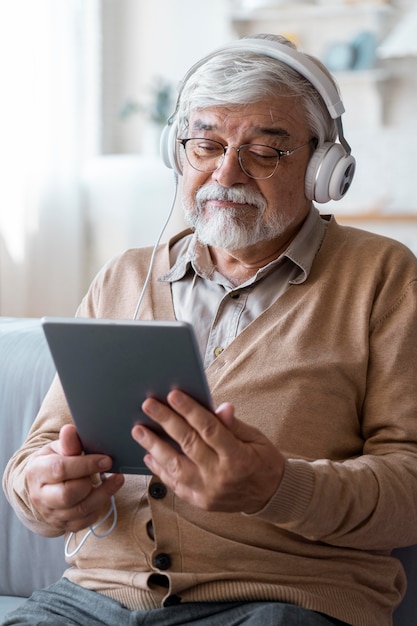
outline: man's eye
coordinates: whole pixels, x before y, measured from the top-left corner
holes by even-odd
[[[207,152],[219,150],[220,149],[212,144],[199,144],[198,148],[204,151],[208,151]]]
[[[269,147],[265,146],[257,145],[252,145],[248,150],[250,156],[254,158],[265,159],[277,159],[277,152],[273,149]]]
[[[219,154],[223,152],[222,148],[221,147],[211,143],[207,142],[203,142],[193,146],[194,151],[198,154],[202,156],[207,155]]]

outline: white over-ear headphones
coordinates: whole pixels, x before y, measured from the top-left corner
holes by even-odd
[[[311,83],[321,96],[328,109],[330,116],[335,119],[340,143],[326,142],[315,151],[311,158],[307,168],[305,180],[305,191],[306,197],[319,203],[325,203],[331,200],[339,200],[344,196],[351,184],[355,169],[355,160],[351,153],[350,147],[344,138],[341,117],[345,110],[337,89],[334,84],[311,58],[289,46],[266,39],[248,38],[243,40],[239,40],[216,50],[192,66],[179,85],[179,94],[175,110],[169,119],[161,135],[161,155],[165,165],[174,170],[177,174],[182,175],[182,166],[177,139],[178,128],[177,117],[183,87],[192,74],[207,61],[221,52],[231,50],[261,54],[279,60],[297,71]]]

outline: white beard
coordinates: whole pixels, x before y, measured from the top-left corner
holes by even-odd
[[[266,218],[267,201],[262,194],[242,184],[229,188],[223,187],[214,182],[199,188],[195,196],[195,201],[193,205],[184,207],[186,221],[195,231],[199,240],[204,244],[230,251],[237,250],[268,240],[274,239],[287,229],[291,221],[288,217],[277,212]],[[205,203],[209,200],[227,201],[248,205],[247,207],[232,208],[217,208],[208,215],[204,213]]]

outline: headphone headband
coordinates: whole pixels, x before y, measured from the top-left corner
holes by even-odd
[[[330,116],[335,119],[341,116],[346,111],[337,89],[331,80],[310,57],[287,45],[265,39],[246,38],[229,43],[227,46],[222,46],[200,60],[191,67],[179,84],[179,94],[190,77],[193,74],[203,65],[212,58],[225,51],[232,50],[244,52],[249,52],[273,58],[279,61],[283,61],[287,66],[291,67],[308,80],[316,89],[324,101],[328,109]]]
[[[178,131],[176,118],[180,107],[181,96],[184,86],[192,75],[209,60],[223,52],[233,50],[252,53],[270,57],[279,61],[292,68],[309,81],[318,92],[327,108],[329,114],[335,122],[340,143],[326,142],[314,152],[307,168],[305,183],[305,193],[307,198],[322,203],[343,198],[350,186],[355,170],[355,161],[349,145],[344,137],[341,117],[345,110],[335,83],[309,56],[287,45],[267,39],[255,38],[244,38],[217,49],[193,65],[179,83],[179,93],[175,109],[161,135],[161,154],[164,164],[178,174],[182,175],[182,165],[176,140]]]

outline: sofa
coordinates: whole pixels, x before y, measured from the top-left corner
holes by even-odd
[[[39,319],[0,318],[0,421],[1,427],[0,450],[0,475],[2,475],[8,459],[23,441],[54,375],[54,368]],[[63,538],[49,539],[34,535],[22,525],[9,505],[2,490],[0,490],[0,526],[2,531],[0,537],[0,621],[4,614],[15,607],[35,590],[51,584],[61,576],[65,568]],[[408,584],[407,594],[394,616],[394,626],[417,626],[417,545],[395,551],[406,569]],[[415,515],[417,525],[417,512],[409,512]]]
[[[2,475],[7,461],[23,441],[28,431],[54,375],[54,366],[47,347],[39,321],[35,319],[22,319],[0,318],[0,420],[1,428],[0,451],[0,475]],[[7,612],[16,606],[34,590],[49,585],[61,576],[65,567],[63,538],[50,539],[39,536],[27,530],[19,520],[8,503],[1,488],[0,493],[0,522],[2,531],[0,537],[0,619]]]

